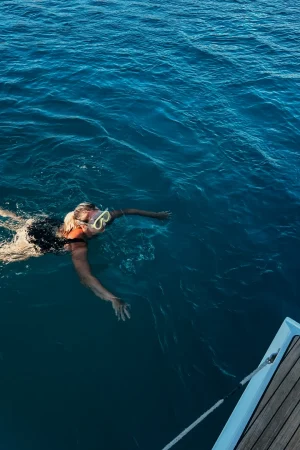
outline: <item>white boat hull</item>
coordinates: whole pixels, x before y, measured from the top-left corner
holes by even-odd
[[[243,394],[220,435],[212,450],[233,450],[237,444],[258,403],[270,381],[289,345],[294,336],[300,335],[300,324],[289,318],[286,318],[277,333],[262,360],[262,362],[269,356],[279,350],[279,353],[273,364],[265,366],[250,382]]]

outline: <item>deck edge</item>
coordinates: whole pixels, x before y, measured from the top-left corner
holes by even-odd
[[[274,363],[265,367],[251,380],[224,427],[219,437],[212,450],[233,450],[238,442],[259,401],[270,381],[289,345],[294,336],[300,335],[300,324],[287,317],[282,324],[261,361],[262,362],[269,356],[280,349],[279,353]]]

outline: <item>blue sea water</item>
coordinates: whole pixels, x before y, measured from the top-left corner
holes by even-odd
[[[52,255],[0,267],[0,450],[100,450],[159,449],[256,367],[282,320],[288,315],[300,321],[299,293],[300,117],[299,109],[300,9],[295,1],[203,0],[146,1],[126,0],[2,0],[0,6],[0,181],[1,191],[0,206],[30,217],[39,214],[62,216],[86,199],[108,208],[130,207],[153,210],[172,210],[173,220],[166,224],[136,217],[123,219],[90,245],[90,259],[94,274],[112,291],[132,305],[132,319],[124,324],[116,321],[111,308],[79,284],[69,256]],[[210,450],[233,407],[236,398],[217,412],[175,447],[179,450]],[[10,238],[8,231],[0,228],[2,242]]]

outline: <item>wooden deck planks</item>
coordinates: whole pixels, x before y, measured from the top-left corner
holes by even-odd
[[[282,381],[286,376],[296,362],[300,355],[300,337],[296,336],[291,342],[283,359],[273,378],[269,387],[266,391],[254,413],[246,429],[253,424],[253,423],[264,408],[270,399],[274,394],[280,385]]]
[[[299,425],[296,431],[292,436],[290,440],[287,445],[284,448],[280,448],[280,450],[299,450],[300,442],[300,425]],[[279,446],[278,449],[279,450]]]
[[[291,440],[293,436],[297,431],[299,427],[300,404],[300,400],[296,407],[283,426],[281,432],[277,434],[277,435],[271,444],[270,450],[280,449],[281,450],[285,449]],[[300,443],[299,439],[298,444]],[[298,447],[299,450],[299,444]]]
[[[289,450],[300,449],[300,343],[300,339],[298,335],[291,342],[284,357],[281,362],[245,430],[235,450]]]

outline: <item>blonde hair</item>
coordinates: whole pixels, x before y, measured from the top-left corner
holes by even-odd
[[[75,209],[75,210],[70,212],[65,216],[64,220],[63,229],[62,231],[64,235],[68,235],[71,231],[77,228],[79,224],[78,221],[85,221],[87,213],[88,212],[97,209],[96,205],[92,203],[88,202],[83,202],[78,205]]]

